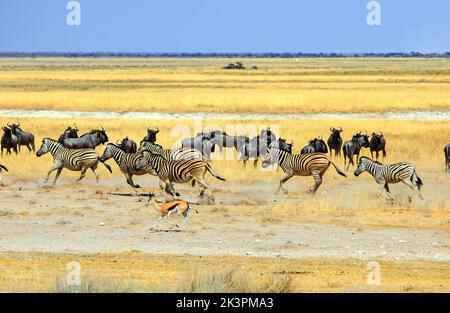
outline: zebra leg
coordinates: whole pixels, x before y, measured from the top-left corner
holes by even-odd
[[[100,176],[98,172],[97,173],[96,169],[97,171],[98,161],[95,165],[91,166],[91,169],[92,171],[96,177],[96,182],[99,182],[99,178]]]
[[[255,158],[255,159],[253,163],[253,168],[256,168],[257,166],[258,158]]]
[[[125,175],[127,180],[127,183],[134,188],[140,188],[140,186],[136,184],[135,185],[132,179],[132,175],[130,173],[126,173]]]
[[[169,185],[174,196],[179,197],[180,195],[175,189],[173,183],[171,182],[169,182]]]
[[[410,187],[411,191],[411,193],[412,194],[408,195],[408,202],[412,203],[412,197],[414,190],[415,185],[414,185],[412,181],[407,179],[403,179],[402,182],[409,187]],[[423,200],[423,198],[420,192],[420,190],[418,190],[418,193],[421,199]]]
[[[390,193],[390,191],[388,183],[385,183],[384,186],[384,188],[386,191],[388,198],[387,200],[393,202],[394,200]]]
[[[313,196],[322,183],[322,173],[313,173],[312,175],[315,181],[315,183],[312,187],[311,186],[309,190]]]
[[[202,190],[200,196],[202,196],[206,191],[207,193],[207,194],[213,201],[214,199],[214,198],[210,192],[209,189],[209,187],[205,180],[200,178],[197,178],[197,182],[202,186]]]
[[[85,166],[83,167],[82,167],[80,176],[77,180],[76,182],[78,182],[82,180],[86,175],[86,172],[88,168],[89,167]]]
[[[279,193],[280,190],[284,190],[283,191],[286,195],[287,191],[287,190],[282,187],[285,182],[294,176],[293,172],[289,173],[286,173],[284,177],[280,180],[279,185],[279,186],[276,192]]]
[[[47,183],[49,179],[51,173],[56,170],[60,168],[61,167],[63,166],[59,164],[54,164],[50,170],[49,171],[44,182],[45,183]]]
[[[61,173],[63,169],[63,167],[59,167],[61,168],[58,168],[56,173],[55,178],[53,182],[53,185],[55,185],[57,180]]]

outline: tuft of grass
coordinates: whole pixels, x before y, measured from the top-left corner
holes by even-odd
[[[86,276],[82,277],[80,285],[68,285],[66,279],[58,276],[55,281],[55,285],[54,289],[49,292],[56,293],[126,293],[137,292],[137,288],[133,282],[129,282],[103,278],[99,277],[95,278]]]
[[[177,291],[184,293],[215,293],[219,292],[232,293],[252,293],[256,292],[263,293],[284,293],[293,292],[291,284],[292,280],[288,275],[283,275],[271,276],[262,283],[256,284],[252,282],[249,276],[244,273],[239,272],[236,268],[235,269],[227,270],[211,272],[195,272],[190,274],[186,279],[181,281],[178,286]]]

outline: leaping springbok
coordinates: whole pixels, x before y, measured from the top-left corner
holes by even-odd
[[[155,198],[155,194],[150,191],[148,200],[146,206],[152,203],[154,208],[161,214],[160,216],[151,229],[155,228],[164,217],[164,216],[168,216],[166,222],[172,225],[171,228],[175,227],[180,228],[177,224],[170,223],[168,218],[172,215],[179,214],[183,215],[184,219],[186,220],[187,224],[190,224],[189,220],[188,215],[189,210],[191,209],[189,203],[183,200],[175,200],[163,203],[157,202]],[[198,214],[198,211],[194,209],[197,214]]]

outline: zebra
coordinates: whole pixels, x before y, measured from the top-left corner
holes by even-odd
[[[206,161],[202,154],[199,150],[191,148],[186,148],[164,149],[160,145],[151,143],[147,141],[142,141],[138,151],[141,152],[145,150],[148,150],[156,154],[160,154],[167,160],[201,160]]]
[[[347,177],[330,159],[326,154],[321,153],[299,154],[292,154],[280,149],[271,147],[269,148],[262,165],[265,168],[275,163],[281,167],[285,174],[280,181],[277,193],[282,189],[284,193],[288,192],[282,187],[285,182],[294,176],[314,176],[315,184],[309,189],[310,193],[314,195],[319,187],[322,183],[322,178],[330,164],[333,165],[337,173],[342,176]]]
[[[389,201],[393,201],[388,184],[402,182],[411,188],[412,192],[416,186],[417,188],[419,197],[423,200],[421,192],[421,187],[423,183],[421,179],[418,175],[414,165],[404,162],[385,165],[377,161],[376,161],[364,156],[360,158],[357,168],[354,173],[355,176],[359,176],[362,172],[368,172],[374,177],[380,188],[380,194],[382,196],[383,186],[387,193]],[[407,197],[410,203],[412,199],[412,194]]]
[[[121,171],[125,176],[128,184],[134,188],[141,188],[139,185],[135,184],[132,179],[133,175],[143,175],[147,173],[146,171],[142,169],[138,172],[134,167],[142,156],[140,153],[126,153],[117,145],[109,142],[106,146],[102,156],[98,159],[102,162],[104,162],[111,158],[113,158],[119,167]]]
[[[83,149],[70,149],[66,148],[56,140],[48,138],[43,138],[40,149],[36,152],[36,156],[39,157],[49,152],[53,155],[53,165],[46,177],[45,184],[48,180],[51,172],[57,170],[53,185],[55,184],[64,167],[73,171],[81,171],[81,174],[77,182],[84,178],[88,169],[92,170],[96,177],[97,183],[99,179],[99,175],[96,171],[99,161],[99,157],[95,150],[87,148]],[[112,173],[111,167],[107,164],[102,162],[107,169]]]
[[[160,180],[165,185],[164,190],[169,194],[179,196],[172,183],[186,183],[192,180],[192,186],[195,186],[196,181],[200,185],[201,189],[200,198],[204,195],[206,191],[210,199],[214,200],[214,199],[209,191],[209,186],[205,180],[204,175],[208,172],[213,176],[219,180],[225,181],[225,178],[222,177],[214,172],[210,164],[202,160],[167,160],[160,154],[147,150],[141,152],[143,157],[140,160],[135,166],[135,170],[139,171],[143,169],[149,173],[156,172],[156,173]]]
[[[4,165],[0,164],[0,186],[3,186],[2,175],[2,170],[8,171],[8,170]]]

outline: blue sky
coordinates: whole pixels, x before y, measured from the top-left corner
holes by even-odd
[[[70,26],[66,24],[66,5],[70,0],[0,0],[0,52],[14,51],[29,52],[35,51],[82,52],[293,52],[366,52],[417,51],[425,53],[450,51],[450,0],[379,0],[381,7],[381,26],[368,26],[366,21],[368,0],[159,0],[79,0],[81,7],[81,26]]]

